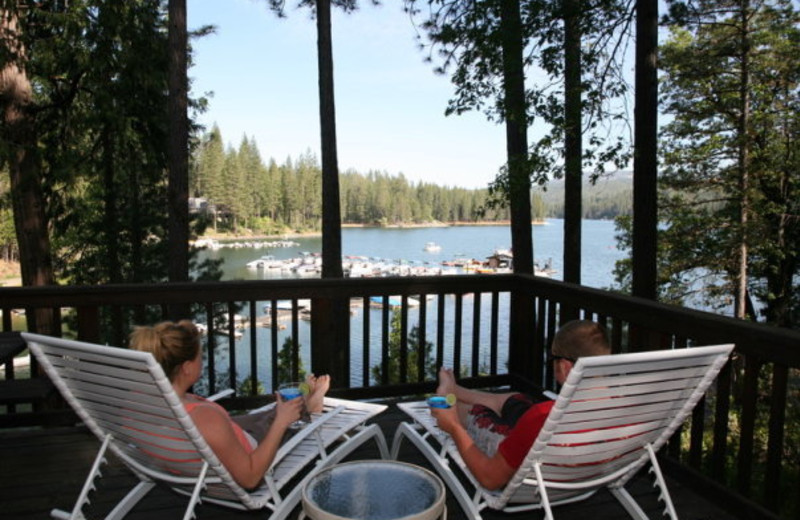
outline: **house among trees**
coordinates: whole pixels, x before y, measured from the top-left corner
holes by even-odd
[[[208,214],[214,212],[214,207],[210,205],[207,199],[203,197],[190,197],[188,200],[189,209],[189,213],[194,215],[199,214]]]

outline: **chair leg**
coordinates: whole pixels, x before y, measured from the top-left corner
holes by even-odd
[[[111,439],[111,435],[106,435],[96,456],[92,466],[74,506],[71,512],[55,509],[51,511],[51,518],[68,519],[77,519],[84,518],[82,511],[83,506],[88,503],[88,494],[95,489],[94,480],[98,477],[102,476],[100,469],[103,464],[107,463],[105,456],[107,450]]]
[[[128,513],[149,491],[155,487],[155,483],[150,481],[141,481],[125,496],[109,514],[106,518],[106,520],[115,520],[124,518]]]
[[[533,464],[537,480],[537,485],[539,489],[541,503],[545,516],[545,520],[553,520],[553,515],[546,487],[544,484],[544,480],[539,463]]]
[[[650,472],[655,474],[655,486],[659,488],[660,493],[659,500],[664,502],[665,506],[665,510],[662,516],[667,516],[674,520],[678,520],[678,516],[673,504],[657,459],[651,445],[646,446],[651,465]],[[631,517],[637,520],[646,520],[649,518],[636,501],[624,487],[608,486],[609,490],[626,510]]]
[[[400,432],[404,429],[405,423],[401,423],[400,428],[396,432],[392,440],[392,444],[390,456],[392,460],[398,460],[399,451],[403,436]]]
[[[71,513],[61,510],[55,509],[51,511],[51,518],[75,520],[85,518],[82,512],[83,506],[89,502],[88,497],[89,493],[95,489],[94,480],[98,477],[102,477],[100,467],[107,462],[105,455],[112,437],[109,433],[106,435],[85,482],[82,490]],[[122,519],[155,485],[153,481],[143,480],[144,476],[138,475],[141,480],[114,508],[106,517],[106,520]]]
[[[443,460],[433,448],[411,424],[403,422],[396,432],[393,441],[392,458],[397,459],[401,442],[404,436],[415,445],[431,464],[453,494],[467,517],[473,520],[481,520],[480,510],[477,504],[471,500],[466,491],[449,465],[447,460]]]
[[[374,426],[374,432],[370,435],[374,436],[376,443],[378,446],[382,459],[386,460],[390,459],[390,455],[387,442],[384,435],[380,429],[377,425],[371,425]]]
[[[301,502],[303,488],[316,474],[326,468],[338,463],[359,447],[368,442],[370,438],[374,438],[384,459],[388,457],[388,448],[382,432],[376,423],[363,428],[330,453],[319,460],[311,471],[277,504],[273,513],[268,519],[273,520],[284,520],[297,506]]]
[[[673,520],[677,520],[678,516],[671,499],[671,496],[668,490],[655,453],[651,445],[649,443],[646,447],[651,461],[651,470],[655,475],[656,485],[659,487],[660,493],[659,499],[663,501],[665,506],[665,510],[662,516],[667,515]]]
[[[194,487],[193,492],[184,515],[183,520],[191,520],[194,516],[194,508],[200,501],[200,494],[205,486],[206,477],[209,467],[208,462],[204,462],[201,470],[197,478],[197,481]]]

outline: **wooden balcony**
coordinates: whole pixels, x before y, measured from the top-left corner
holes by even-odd
[[[48,429],[35,432],[8,430],[0,433],[0,456],[5,468],[0,474],[0,494],[3,504],[3,518],[46,518],[52,508],[71,509],[100,444],[85,427]],[[103,518],[136,482],[135,477],[111,456],[108,464],[99,480],[91,502],[84,510],[88,518]],[[734,516],[677,479],[666,477],[674,504],[681,517],[708,520],[726,520]],[[589,500],[556,508],[554,513],[558,520],[616,520],[627,517],[624,508],[604,489]],[[127,516],[128,520],[164,520],[182,517],[187,499],[164,487],[157,487]],[[651,518],[660,518],[663,510],[649,476],[637,477],[628,487]],[[266,511],[240,512],[210,504],[201,504],[196,510],[197,518],[204,520],[266,518]],[[390,442],[397,425],[404,417],[395,406],[375,418]],[[406,443],[399,455],[400,460],[432,469],[425,458]],[[489,511],[482,517],[486,520],[503,520],[542,518],[541,513],[509,514]],[[372,442],[349,456],[347,460],[379,459],[380,455]],[[447,506],[449,520],[471,520],[462,512],[454,498],[448,493]],[[299,506],[289,518],[295,519],[299,514]]]
[[[131,323],[149,323],[187,312],[208,326],[206,364],[209,393],[227,387],[246,390],[224,404],[231,408],[248,408],[269,399],[257,393],[257,385],[242,386],[243,380],[259,381],[269,394],[277,377],[279,351],[287,335],[294,339],[292,357],[309,359],[312,372],[332,374],[337,397],[391,399],[433,391],[435,382],[427,367],[446,364],[465,376],[465,384],[475,387],[507,386],[528,391],[557,390],[544,355],[559,324],[575,316],[603,322],[610,331],[614,352],[684,347],[703,344],[736,343],[735,356],[693,416],[661,455],[675,485],[690,492],[685,503],[712,502],[722,509],[714,513],[687,514],[694,518],[771,518],[799,516],[797,447],[789,426],[796,424],[800,333],[654,303],[531,276],[507,275],[331,280],[291,280],[91,287],[0,288],[3,331],[13,331],[12,310],[24,309],[45,324],[85,340],[125,346]],[[21,427],[70,423],[75,419],[51,397],[47,400],[33,399],[30,404],[8,403],[1,418],[4,460]],[[61,441],[81,437],[80,429],[45,429],[37,433],[39,444],[57,449]],[[384,427],[389,437],[400,417],[388,414]],[[61,489],[63,478],[42,476],[42,483]],[[25,458],[14,457],[10,475],[18,474]],[[420,349],[427,341],[432,344],[430,364]],[[304,300],[310,300],[310,317],[301,312]],[[91,446],[93,440],[84,433],[79,445]],[[399,315],[399,330],[392,330],[392,315]],[[59,455],[61,473],[70,463]],[[239,330],[237,315],[243,316],[244,328]],[[16,376],[7,363],[6,378]],[[290,302],[286,311],[280,310],[279,302]],[[378,297],[379,310],[373,308],[372,297]],[[37,465],[36,455],[30,454],[30,463]]]

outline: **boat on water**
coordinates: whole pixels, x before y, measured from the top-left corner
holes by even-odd
[[[402,296],[389,296],[387,299],[387,303],[390,308],[400,308],[402,305]],[[374,308],[383,308],[384,304],[384,296],[374,296],[370,298],[370,306]],[[408,307],[417,307],[421,304],[418,299],[411,297],[407,297],[407,303]]]
[[[513,255],[512,250],[497,248],[492,255],[483,260],[469,258],[462,254],[458,254],[451,260],[437,260],[389,259],[361,256],[345,256],[342,260],[342,269],[345,277],[354,278],[420,276],[433,276],[463,274],[487,274],[510,273],[513,269]],[[290,276],[308,278],[320,277],[322,269],[322,258],[319,252],[301,252],[297,257],[279,260],[272,255],[265,255],[256,260],[247,263],[247,268],[252,270],[280,272],[280,276]],[[534,274],[538,276],[549,277],[556,272],[552,267],[552,258],[544,262],[534,262]],[[428,242],[425,248],[440,247],[435,242]],[[277,275],[270,273],[270,277]]]
[[[439,252],[441,251],[442,247],[438,244],[434,242],[427,242],[424,247],[423,250],[426,252],[434,253]]]
[[[258,259],[247,263],[246,266],[250,269],[263,269],[267,270],[272,269],[279,269],[283,266],[284,262],[276,259],[273,255],[264,255]]]
[[[276,308],[278,312],[288,312],[292,311],[293,307],[292,300],[278,300],[276,303]],[[311,305],[311,299],[297,299],[297,305],[298,309],[310,309]],[[264,307],[264,312],[270,312],[272,308],[272,303],[267,303]]]

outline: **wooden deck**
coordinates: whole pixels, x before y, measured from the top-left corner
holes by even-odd
[[[0,458],[3,468],[0,473],[0,518],[48,518],[51,508],[71,509],[100,444],[84,426],[63,428],[0,431]],[[135,482],[135,478],[112,455],[90,503],[84,510],[89,518],[102,518]],[[625,511],[608,492],[602,491],[586,501],[556,508],[555,513],[559,520],[597,520],[627,518]],[[735,517],[672,479],[668,479],[672,496],[680,517],[685,520],[722,520]],[[187,501],[166,488],[157,487],[129,514],[128,519],[164,519],[181,518]],[[629,488],[652,518],[661,518],[662,509],[648,479],[639,475]],[[265,511],[238,512],[210,504],[202,504],[195,510],[199,519],[231,518],[265,518]],[[391,404],[388,410],[376,418],[390,444],[397,424],[406,417]],[[399,459],[426,467],[430,467],[409,442],[404,442]],[[488,511],[483,517],[487,519],[543,518],[540,512],[514,515]],[[351,456],[348,460],[379,458],[378,451],[372,442]],[[452,497],[448,495],[448,515],[450,519],[467,519]],[[299,508],[289,517],[298,518]]]

